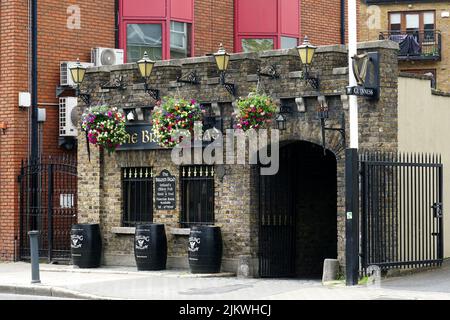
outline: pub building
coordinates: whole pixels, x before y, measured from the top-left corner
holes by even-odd
[[[232,54],[228,65],[219,69],[214,56],[208,56],[156,62],[145,83],[136,64],[89,68],[79,91],[90,93],[92,105],[100,103],[115,107],[127,114],[127,129],[129,140],[110,155],[91,145],[89,153],[85,143],[85,132],[79,133],[78,156],[79,175],[78,186],[79,223],[100,223],[103,247],[102,265],[135,266],[134,243],[135,226],[142,222],[164,223],[167,236],[167,268],[188,269],[188,244],[190,228],[198,223],[221,227],[223,243],[222,272],[232,272],[251,277],[321,277],[324,259],[338,259],[342,268],[345,262],[345,200],[344,151],[348,144],[348,60],[346,46],[319,46],[308,62],[300,60],[298,49]],[[171,149],[161,148],[154,140],[150,116],[158,97],[176,97],[198,100],[205,108],[204,126],[225,132],[234,126],[235,99],[247,96],[259,83],[259,89],[271,96],[280,108],[269,127],[280,130],[279,169],[277,175],[260,175],[261,165],[249,163],[248,145],[245,164],[175,164],[171,158]],[[359,43],[359,53],[375,52],[380,60],[378,92],[379,97],[359,97],[360,149],[398,151],[397,121],[398,45],[390,41]],[[105,88],[105,83],[114,83],[118,86]],[[87,106],[80,100],[80,113]],[[235,149],[235,156],[244,150]]]

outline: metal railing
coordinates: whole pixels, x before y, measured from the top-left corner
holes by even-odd
[[[360,158],[362,181],[361,207],[362,249],[362,265],[364,269],[374,265],[383,269],[398,268],[415,268],[438,265],[442,264],[444,243],[442,206],[443,202],[443,167],[440,156],[425,154],[364,153]]]
[[[153,169],[150,167],[132,167],[128,168],[122,168],[122,183],[123,201],[122,224],[123,227],[134,227],[140,223],[149,223],[153,222]]]
[[[182,200],[182,211],[180,223],[181,226],[188,228],[195,225],[213,225],[215,220],[214,219],[214,178],[215,172],[213,166],[184,166],[180,168]]]
[[[441,32],[438,30],[416,30],[414,31],[409,31],[405,32],[397,31],[390,31],[380,32],[379,39],[382,40],[390,40],[399,43],[400,48],[399,55],[400,60],[441,60],[442,40]]]

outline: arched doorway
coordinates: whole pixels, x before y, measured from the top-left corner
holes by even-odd
[[[259,183],[259,276],[264,277],[285,277],[316,278],[322,276],[323,262],[324,258],[337,258],[337,172],[336,159],[333,153],[327,150],[325,154],[322,147],[312,143],[303,141],[288,142],[280,147],[280,161],[279,172],[272,176],[260,176]]]

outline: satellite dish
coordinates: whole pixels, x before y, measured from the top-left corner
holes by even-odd
[[[102,51],[101,56],[101,65],[115,65],[116,61],[116,55],[114,50],[110,49],[106,49]]]

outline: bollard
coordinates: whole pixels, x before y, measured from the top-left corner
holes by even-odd
[[[38,239],[39,231],[29,231],[28,234],[30,238],[30,247],[31,259],[32,275],[32,279],[31,283],[41,283],[40,279],[39,270],[39,252]]]

